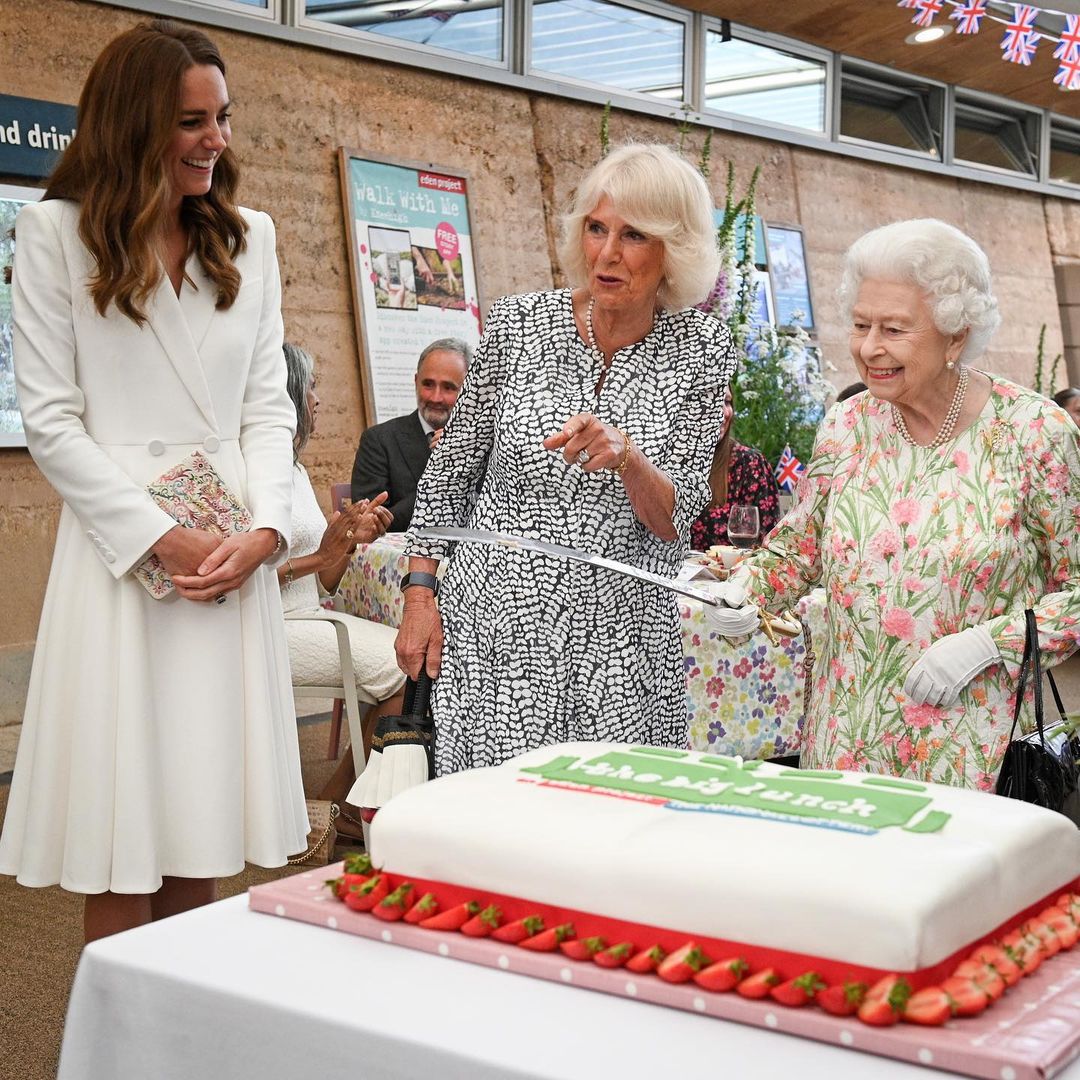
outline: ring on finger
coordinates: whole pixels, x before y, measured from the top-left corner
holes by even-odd
[[[355,535],[353,530],[348,529],[345,534],[347,538],[351,540]]]
[[[587,463],[590,459],[590,455],[588,449],[583,449],[579,452],[577,460],[579,464],[583,464]]]

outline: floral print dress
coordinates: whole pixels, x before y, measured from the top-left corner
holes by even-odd
[[[1034,608],[1047,667],[1067,658],[1080,640],[1080,433],[1066,414],[1036,393],[992,375],[992,392],[977,421],[954,440],[934,449],[913,447],[899,437],[888,405],[865,393],[833,407],[823,423],[811,461],[797,491],[797,503],[752,560],[752,593],[768,610],[782,609],[820,582],[826,588],[828,635],[819,643],[802,759],[802,767],[853,769],[991,790],[1009,737],[1024,636],[1024,609]],[[913,704],[901,690],[911,666],[934,640],[980,623],[991,633],[1003,657],[964,687],[957,705],[950,708]]]
[[[720,506],[707,506],[691,527],[691,547],[701,552],[714,545],[725,545],[729,543],[727,528],[728,516],[732,505],[752,505],[759,509],[760,536],[764,538],[775,525],[779,515],[778,489],[773,469],[760,451],[734,441],[731,448],[727,500]]]

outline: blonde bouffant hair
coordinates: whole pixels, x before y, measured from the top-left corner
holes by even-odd
[[[643,234],[664,243],[663,277],[657,294],[660,307],[675,312],[701,303],[715,283],[719,268],[712,197],[701,173],[674,151],[663,145],[627,144],[612,151],[583,177],[562,220],[562,232],[558,252],[562,267],[572,285],[583,286],[588,278],[582,240],[585,221],[605,195],[609,198],[616,213]]]

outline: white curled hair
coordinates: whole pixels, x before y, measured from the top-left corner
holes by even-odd
[[[629,143],[612,151],[582,177],[568,209],[563,216],[559,252],[560,264],[573,286],[585,285],[588,275],[583,248],[584,221],[606,194],[616,213],[644,235],[662,241],[664,248],[663,278],[656,297],[661,307],[675,312],[702,302],[715,284],[719,266],[712,197],[702,175],[680,155],[663,145]]]
[[[901,221],[882,226],[863,235],[848,250],[838,294],[842,313],[849,319],[863,279],[874,278],[906,282],[916,285],[926,294],[935,325],[942,334],[953,335],[967,328],[969,332],[960,359],[971,360],[982,354],[1000,321],[997,302],[991,290],[991,273],[988,259],[982,249],[964,232],[938,219],[927,218]]]

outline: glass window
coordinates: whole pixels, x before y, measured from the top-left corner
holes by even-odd
[[[306,13],[308,17],[357,30],[490,60],[503,60],[503,0],[340,0],[306,0]]]
[[[841,80],[840,136],[845,138],[894,147],[927,155],[941,160],[941,119],[943,104],[943,93],[934,87],[901,81],[891,82],[886,79],[857,73],[845,66]]]
[[[727,41],[719,31],[708,31],[706,37],[705,72],[705,104],[708,108],[773,123],[821,132],[825,130],[826,102],[826,66],[823,61],[796,55],[778,49],[731,37]]]
[[[1080,129],[1065,128],[1052,123],[1050,137],[1049,179],[1054,182],[1076,184],[1080,185]]]
[[[955,111],[954,158],[961,161],[1037,176],[1038,116],[1024,111],[1013,111],[996,105],[992,107],[961,100],[958,95]]]
[[[532,10],[532,66],[534,70],[584,80],[627,91],[651,94],[677,101],[684,100],[683,69],[685,24],[680,21],[598,0],[535,0]]]

